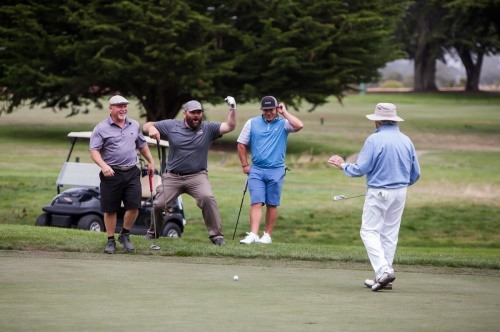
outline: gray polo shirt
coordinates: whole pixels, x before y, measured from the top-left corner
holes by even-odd
[[[129,167],[138,164],[138,158],[136,149],[142,149],[147,143],[143,135],[138,122],[127,117],[124,128],[121,128],[113,122],[111,116],[96,125],[91,135],[90,140],[89,150],[99,150],[101,156],[106,163],[111,166]]]
[[[202,121],[200,127],[194,130],[187,126],[183,120],[174,120],[170,119],[156,122],[154,124],[157,129],[160,133],[162,139],[168,140],[169,144],[169,149],[166,170],[177,173],[194,173],[207,169],[208,151],[213,141],[220,137],[220,129],[221,123],[206,121]]]

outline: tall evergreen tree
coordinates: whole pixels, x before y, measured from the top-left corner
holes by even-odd
[[[176,117],[182,103],[194,98],[209,103],[220,103],[227,94],[235,96],[239,102],[254,101],[266,94],[273,94],[298,109],[304,100],[314,107],[326,102],[329,95],[341,99],[350,86],[376,79],[378,68],[396,57],[397,46],[391,39],[394,22],[401,9],[396,0],[365,0],[353,1],[331,0],[293,0],[283,1],[231,0],[216,2],[205,0],[143,0],[137,1],[113,0],[64,0],[39,4],[35,1],[7,1],[0,8],[0,84],[3,88],[4,107],[8,113],[26,100],[33,105],[42,103],[53,108],[71,108],[75,114],[91,102],[99,104],[103,97],[116,93],[136,97],[149,121]]]
[[[436,80],[436,60],[440,59],[444,60],[445,46],[445,41],[443,19],[446,12],[441,6],[439,0],[417,0],[408,4],[396,30],[396,34],[398,41],[402,43],[409,58],[414,61],[414,91],[437,91]]]
[[[483,57],[487,55],[496,54],[500,46],[500,30],[499,26],[500,0],[448,0],[444,1],[432,0],[417,0],[409,3],[396,30],[397,40],[402,43],[409,58],[414,60],[415,71],[414,78],[414,91],[437,91],[435,80],[436,64],[437,59],[445,62],[444,54],[449,53],[458,55],[466,70],[467,78],[466,91],[479,91],[479,81]]]
[[[446,6],[448,13],[445,19],[449,27],[448,38],[449,36],[449,42],[447,46],[451,51],[455,50],[465,68],[467,77],[465,91],[479,91],[479,85],[480,77],[484,56],[497,54],[500,49],[500,1],[496,0],[456,0],[449,2]]]

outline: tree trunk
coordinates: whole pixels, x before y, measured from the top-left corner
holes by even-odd
[[[476,56],[477,58],[474,64],[473,53],[464,47],[462,46],[454,46],[465,68],[466,72],[466,82],[465,91],[476,92],[480,91],[479,86],[480,75],[483,61],[484,53],[479,51]]]
[[[437,91],[437,87],[435,83],[436,61],[434,57],[429,54],[418,54],[415,58],[414,69],[414,91],[420,92],[431,91]]]
[[[422,92],[429,91],[437,91],[437,87],[435,83],[436,61],[436,56],[434,50],[436,46],[432,40],[432,34],[430,30],[429,25],[424,16],[419,19],[418,26],[418,36],[417,47],[414,59],[414,91]]]

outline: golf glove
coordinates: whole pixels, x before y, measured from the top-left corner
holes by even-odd
[[[224,100],[225,100],[227,104],[231,109],[235,109],[236,107],[236,103],[235,99],[231,96],[227,96]]]
[[[380,190],[378,193],[379,197],[380,195],[386,202],[388,199],[389,194],[388,192],[384,190]]]

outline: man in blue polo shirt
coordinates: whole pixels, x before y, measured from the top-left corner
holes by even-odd
[[[303,123],[296,117],[288,112],[284,104],[278,102],[274,96],[266,96],[261,101],[261,108],[262,114],[247,121],[244,126],[237,140],[237,149],[244,173],[248,175],[248,188],[251,196],[250,217],[250,231],[239,243],[246,244],[259,243],[268,244],[272,243],[271,236],[278,214],[278,210],[285,173],[285,161],[288,133],[297,132],[303,128]],[[262,205],[266,205],[266,212],[265,216],[266,226],[262,238],[258,236],[262,213]],[[250,147],[252,166],[248,163],[247,154]]]
[[[405,121],[397,115],[396,106],[390,103],[380,103],[376,105],[374,114],[365,115],[368,119],[375,122],[376,131],[367,138],[358,156],[356,163],[346,163],[342,157],[335,155],[329,158],[328,162],[343,171],[348,177],[359,177],[366,175],[367,188],[362,217],[362,223],[360,233],[375,274],[375,279],[365,279],[365,285],[375,291],[383,289],[392,289],[392,283],[395,279],[393,264],[401,221],[406,199],[407,187],[415,183],[420,178],[420,168],[414,146],[410,138],[399,131],[398,122]]]

